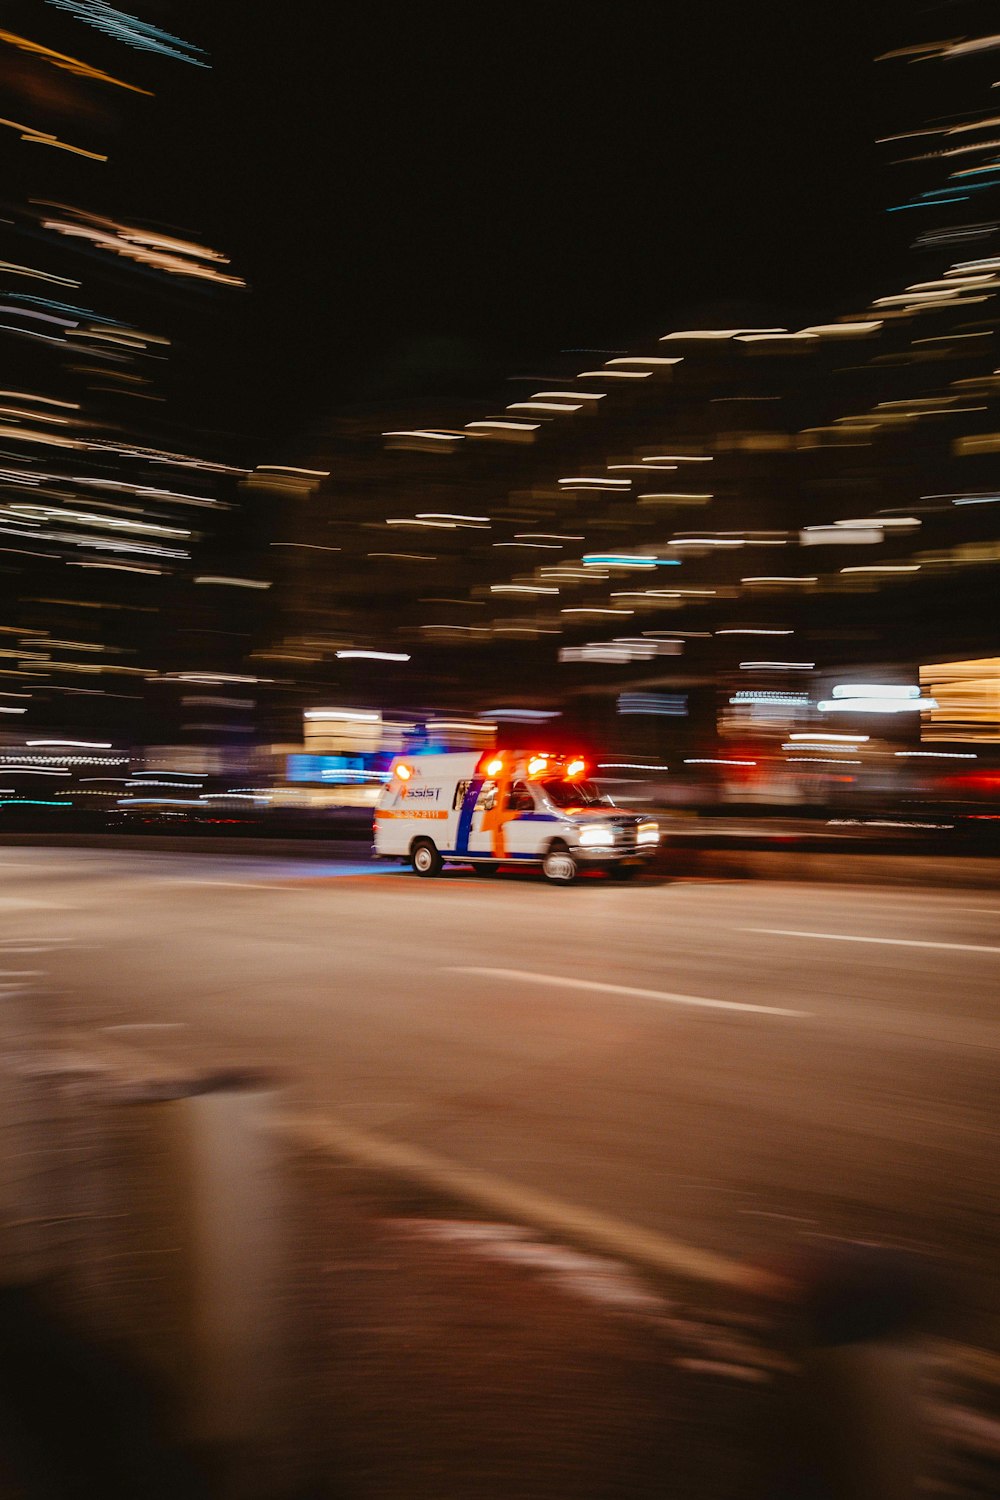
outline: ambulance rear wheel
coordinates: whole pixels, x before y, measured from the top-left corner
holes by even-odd
[[[577,862],[564,843],[555,843],[550,848],[542,860],[542,873],[549,882],[562,885],[572,883],[576,878],[578,871]]]
[[[413,845],[411,851],[411,863],[416,874],[423,877],[430,877],[438,875],[441,870],[443,861],[439,852],[433,842],[428,839],[419,839]]]

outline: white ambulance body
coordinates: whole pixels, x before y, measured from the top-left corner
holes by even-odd
[[[419,876],[437,875],[446,859],[472,863],[479,871],[493,871],[501,864],[539,865],[548,880],[567,884],[585,867],[599,867],[625,875],[650,859],[659,841],[659,825],[644,816],[618,808],[588,780],[582,757],[507,751],[415,755],[395,759],[374,815],[374,852],[377,857],[409,861]]]

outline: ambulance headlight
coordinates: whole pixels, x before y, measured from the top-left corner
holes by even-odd
[[[643,823],[638,826],[637,833],[637,843],[641,845],[652,845],[659,843],[660,835],[658,825],[654,823]]]
[[[611,829],[597,826],[583,828],[579,837],[580,846],[611,846],[614,841],[614,834]]]

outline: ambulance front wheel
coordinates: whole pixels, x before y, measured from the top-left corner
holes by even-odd
[[[438,875],[441,871],[443,862],[440,854],[433,842],[428,839],[418,839],[411,848],[411,860],[413,868],[416,874],[423,877],[430,877]]]
[[[546,879],[552,883],[565,885],[574,882],[578,872],[577,862],[565,844],[558,842],[551,846],[542,861],[542,872]]]

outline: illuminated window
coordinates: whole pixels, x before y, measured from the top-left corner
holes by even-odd
[[[1000,657],[948,662],[920,667],[919,680],[924,695],[933,701],[935,706],[922,714],[921,737],[922,742],[947,741],[1000,741]]]

